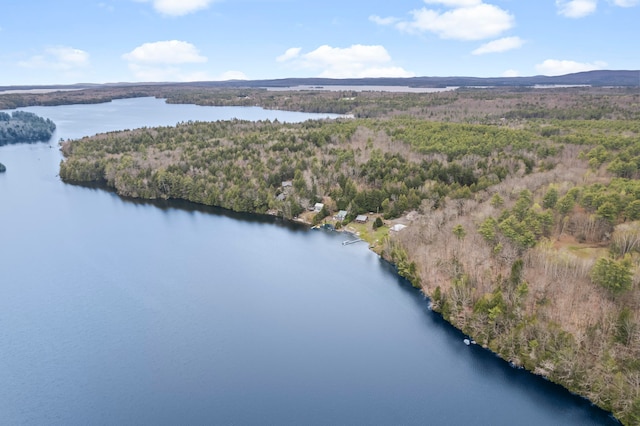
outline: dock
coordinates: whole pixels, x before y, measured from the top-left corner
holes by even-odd
[[[343,247],[344,246],[354,244],[365,240],[359,238],[358,239],[352,240],[346,240],[342,242]]]

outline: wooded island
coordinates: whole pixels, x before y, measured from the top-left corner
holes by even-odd
[[[105,182],[121,195],[148,199],[177,198],[238,211],[276,214],[291,218],[322,202],[324,215],[346,210],[343,226],[362,213],[379,212],[388,220],[405,216],[408,227],[384,240],[380,253],[395,263],[400,273],[431,298],[433,309],[461,330],[508,361],[546,377],[593,401],[627,424],[640,424],[640,101],[633,89],[597,88],[519,89],[467,89],[441,93],[409,94],[371,92],[268,92],[255,89],[177,90],[168,101],[205,104],[255,104],[288,109],[352,113],[356,118],[287,124],[267,121],[188,122],[172,127],[149,128],[103,134],[64,143],[60,175],[65,182]]]
[[[4,112],[0,112],[0,146],[13,143],[49,141],[56,127],[51,120],[40,117],[33,113],[22,111],[15,111],[10,114]]]

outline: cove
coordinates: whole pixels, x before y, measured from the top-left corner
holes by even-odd
[[[0,147],[0,161],[9,169],[0,180],[0,424],[54,425],[115,424],[396,424],[586,425],[617,424],[609,415],[554,384],[508,365],[480,347],[463,345],[463,335],[430,311],[426,300],[363,244],[342,246],[343,235],[309,229],[273,218],[237,214],[179,202],[149,203],[123,199],[108,191],[62,184],[56,175],[61,157],[54,141],[118,129],[174,124],[180,121],[230,118],[303,120],[313,115],[247,108],[220,108],[165,104],[160,100],[141,98],[101,104],[25,108],[54,121],[59,126],[53,142]]]

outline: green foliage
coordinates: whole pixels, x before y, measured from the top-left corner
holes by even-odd
[[[504,201],[500,195],[496,193],[496,194],[493,195],[490,202],[491,206],[498,208],[502,207],[504,205]]]
[[[379,227],[383,226],[383,222],[381,218],[380,217],[376,217],[376,218],[372,225],[374,230],[378,229]]]
[[[486,294],[476,302],[473,309],[475,313],[482,313],[487,315],[492,322],[494,322],[508,310],[507,306],[501,290],[497,289],[491,294]]]
[[[390,253],[392,262],[396,265],[399,275],[405,278],[416,288],[421,288],[420,279],[417,273],[417,267],[414,261],[409,261],[407,252],[397,245],[393,245]]]
[[[615,178],[607,185],[599,184],[595,184],[583,187],[579,198],[579,202],[585,209],[612,224],[620,222],[625,219],[630,220],[635,220],[640,219],[640,180],[619,178]]]
[[[619,212],[617,207],[614,203],[607,201],[599,206],[596,212],[597,217],[604,219],[608,222],[612,224],[614,223],[617,217]]]
[[[590,273],[592,281],[597,284],[611,291],[612,293],[617,294],[624,292],[630,289],[632,285],[632,274],[628,260],[618,261],[604,257],[602,257],[597,260]]]
[[[521,283],[521,279],[522,273],[524,267],[524,263],[522,259],[518,259],[512,264],[511,271],[511,272],[509,280],[511,284],[511,285],[515,287]]]
[[[493,244],[496,240],[496,232],[498,223],[493,217],[489,217],[482,222],[479,227],[478,231],[486,241]]]
[[[637,331],[638,326],[633,320],[632,312],[629,308],[625,306],[620,312],[617,319],[616,324],[616,330],[615,337],[616,341],[620,343],[628,346],[631,342],[635,335]]]
[[[463,240],[466,235],[466,231],[462,225],[458,224],[453,227],[452,231],[458,240]]]
[[[556,205],[557,211],[563,216],[567,214],[574,208],[575,204],[575,200],[572,196],[566,195],[559,199]]]
[[[599,145],[588,152],[587,157],[589,160],[589,166],[594,169],[596,169],[602,165],[606,161],[609,159],[609,155],[607,151],[604,146]]]
[[[628,220],[634,221],[640,219],[640,200],[634,200],[629,203],[624,210],[624,213]]]
[[[395,119],[398,124],[393,131],[392,135],[394,139],[408,143],[420,152],[427,153],[442,153],[447,155],[449,159],[456,159],[469,154],[473,154],[485,157],[508,146],[520,149],[533,147],[532,143],[533,135],[527,132],[492,126],[459,124],[455,123],[436,123],[408,117]]]
[[[553,224],[553,217],[550,211],[542,212],[539,206],[534,206],[532,193],[528,190],[522,190],[519,195],[514,206],[511,210],[503,210],[498,220],[491,217],[484,220],[478,227],[478,231],[489,244],[496,244],[499,232],[505,237],[512,242],[521,250],[533,247],[541,237],[548,235]],[[502,244],[497,244],[494,248],[494,254],[498,253],[503,249]]]
[[[543,202],[542,206],[547,209],[553,209],[558,201],[558,192],[556,188],[554,187],[550,187],[543,198]]]

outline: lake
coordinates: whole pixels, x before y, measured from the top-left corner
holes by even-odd
[[[301,425],[355,424],[370,425],[604,425],[617,423],[609,415],[563,389],[529,373],[514,368],[478,346],[465,346],[462,335],[429,309],[427,301],[363,243],[342,246],[345,235],[313,230],[269,217],[244,215],[178,202],[149,203],[123,199],[108,191],[64,184],[56,177],[61,156],[56,141],[119,129],[172,124],[181,121],[237,118],[300,121],[317,115],[247,108],[226,108],[168,105],[160,100],[145,98],[114,101],[106,104],[24,108],[56,122],[58,128],[51,143],[0,146],[0,161],[8,167],[0,182],[0,425],[172,424]]]

